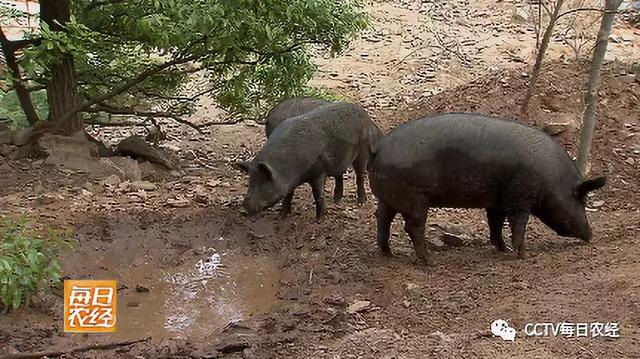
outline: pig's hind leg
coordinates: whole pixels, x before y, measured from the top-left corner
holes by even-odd
[[[377,242],[380,249],[383,254],[387,256],[392,256],[392,254],[389,243],[390,232],[390,228],[397,211],[380,199],[377,210]]]
[[[529,218],[529,212],[520,212],[509,213],[508,217],[511,226],[512,234],[512,238],[513,248],[518,258],[521,259],[525,258],[524,238],[525,236],[526,228]]]
[[[490,242],[496,247],[498,251],[502,252],[506,252],[507,248],[503,239],[502,231],[505,219],[506,219],[506,213],[504,210],[497,208],[486,208],[487,215],[490,232]]]
[[[417,213],[409,215],[403,214],[403,217],[405,221],[405,230],[408,234],[413,244],[416,255],[424,264],[431,266],[432,262],[427,248],[425,236],[426,212],[424,213]]]
[[[319,220],[324,216],[326,210],[325,206],[324,195],[324,188],[326,176],[322,175],[318,177],[309,181],[310,187],[311,186],[316,208],[316,219]]]
[[[361,150],[360,153],[353,163],[353,167],[355,172],[356,177],[357,193],[357,203],[362,204],[366,202],[366,191],[364,183],[365,181],[366,169],[369,157],[369,153],[367,151]]]
[[[340,175],[335,176],[335,182],[334,195],[333,199],[335,203],[336,203],[340,202],[343,196],[343,191],[344,193],[343,186],[343,174],[338,174]]]

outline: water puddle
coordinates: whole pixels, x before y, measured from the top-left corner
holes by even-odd
[[[74,253],[67,253],[62,259],[63,273],[73,279],[116,279],[118,283],[118,301],[117,330],[113,337],[119,339],[134,339],[151,336],[155,339],[176,337],[198,339],[206,337],[234,321],[247,319],[253,316],[268,313],[279,301],[276,296],[281,275],[276,259],[264,256],[256,256],[244,253],[236,239],[246,230],[225,227],[224,222],[206,218],[198,221],[163,224],[150,223],[142,224],[135,219],[127,216],[109,218],[107,225],[80,227],[77,240],[80,244]],[[272,235],[269,226],[257,229],[261,235]]]
[[[210,248],[201,258],[191,261],[171,271],[159,271],[155,265],[139,265],[129,270],[123,281],[128,287],[119,294],[117,337],[128,338],[136,338],[141,336],[202,338],[233,321],[245,319],[251,315],[267,313],[276,301],[276,285],[279,279],[278,269],[269,259],[243,256],[229,253],[219,253]]]

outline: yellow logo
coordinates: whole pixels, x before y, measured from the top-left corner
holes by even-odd
[[[64,332],[70,332],[83,333],[112,332],[116,332],[116,315],[117,305],[116,284],[116,280],[64,280]]]

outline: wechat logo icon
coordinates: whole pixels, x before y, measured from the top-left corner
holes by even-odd
[[[495,336],[501,337],[505,341],[515,341],[516,334],[516,330],[510,326],[506,321],[501,319],[497,319],[492,322],[490,327],[491,333]]]

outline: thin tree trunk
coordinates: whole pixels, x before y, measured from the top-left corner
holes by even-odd
[[[82,118],[76,113],[71,116],[62,117],[70,110],[78,106],[80,101],[77,91],[77,79],[75,71],[75,66],[73,57],[69,55],[64,55],[49,67],[51,77],[47,85],[47,97],[49,105],[49,120],[56,122],[52,131],[64,134],[72,134],[84,128]],[[65,31],[61,24],[63,25],[70,20],[70,5],[69,0],[40,0],[40,14],[41,20],[47,24],[50,29],[57,31]]]
[[[22,109],[29,124],[33,125],[39,121],[39,118],[34,106],[29,92],[25,87],[21,79],[20,69],[16,59],[15,52],[17,48],[5,35],[1,27],[0,30],[0,42],[2,49],[8,68],[11,72],[13,86]]]
[[[607,49],[610,34],[617,15],[617,11],[623,0],[605,0],[605,11],[598,34],[597,42],[592,59],[588,83],[584,95],[584,102],[585,108],[583,114],[583,120],[581,132],[577,162],[578,167],[582,174],[586,175],[589,159],[589,157],[596,120],[596,110],[598,99],[598,85],[601,69]]]
[[[554,11],[549,20],[548,26],[545,30],[543,37],[538,50],[535,63],[532,72],[528,89],[522,104],[521,111],[520,111],[522,115],[526,114],[531,99],[534,93],[536,83],[538,79],[544,57],[552,36],[554,27],[564,1],[565,0],[556,0],[556,3]]]

